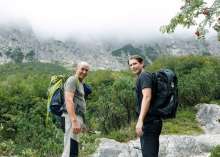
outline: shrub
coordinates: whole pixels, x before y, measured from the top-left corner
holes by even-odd
[[[212,149],[210,157],[219,157],[220,155],[220,145],[218,145]]]

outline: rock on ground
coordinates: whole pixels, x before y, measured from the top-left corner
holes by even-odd
[[[220,145],[220,121],[219,123],[220,115],[220,106],[213,104],[200,104],[196,106],[198,107],[197,119],[202,126],[205,132],[205,134],[197,136],[179,135],[164,135],[160,136],[160,148],[159,157],[208,157],[212,148],[217,145]],[[111,139],[102,138],[99,146],[97,150],[91,157],[142,157],[140,144],[139,139],[131,141],[127,143],[121,143]]]

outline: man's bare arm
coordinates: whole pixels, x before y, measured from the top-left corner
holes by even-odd
[[[79,133],[81,128],[80,129],[80,125],[77,119],[77,116],[75,111],[75,107],[74,107],[75,105],[73,101],[74,93],[72,92],[65,92],[65,98],[66,108],[70,118],[72,125],[74,134],[75,133]]]
[[[141,106],[141,110],[139,116],[138,121],[136,125],[136,132],[139,137],[142,136],[143,132],[142,129],[144,120],[148,112],[150,107],[151,93],[151,88],[144,88],[142,91],[143,98],[142,99]]]
[[[145,118],[147,113],[148,113],[150,107],[151,93],[151,88],[144,88],[142,91],[143,99],[142,97],[141,109],[140,114],[138,120],[144,121]]]

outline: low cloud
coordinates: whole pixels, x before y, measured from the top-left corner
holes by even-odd
[[[181,2],[177,0],[164,1],[160,0],[149,1],[145,0],[112,0],[110,1],[100,0],[40,0],[36,1],[32,0],[2,0],[0,3],[0,23],[4,23],[12,21],[21,20],[28,22],[36,33],[39,34],[61,38],[72,36],[88,36],[86,35],[95,36],[122,36],[126,38],[146,38],[150,36],[156,36],[160,35],[159,28],[161,25],[168,24],[169,20],[177,13],[181,5]]]

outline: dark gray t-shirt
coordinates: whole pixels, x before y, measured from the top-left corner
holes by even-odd
[[[145,88],[152,88],[153,84],[152,80],[152,76],[151,73],[143,72],[141,72],[138,77],[136,81],[136,102],[137,100],[136,105],[136,111],[138,115],[139,115],[141,108],[141,104],[143,96],[142,91]],[[147,116],[149,116],[148,114]]]
[[[68,91],[69,92],[74,92],[74,96],[73,101],[75,105],[75,110],[76,112],[79,111],[83,113],[85,113],[86,109],[86,103],[84,97],[84,90],[82,82],[81,82],[74,76],[70,76],[67,80],[64,85],[64,92]]]

